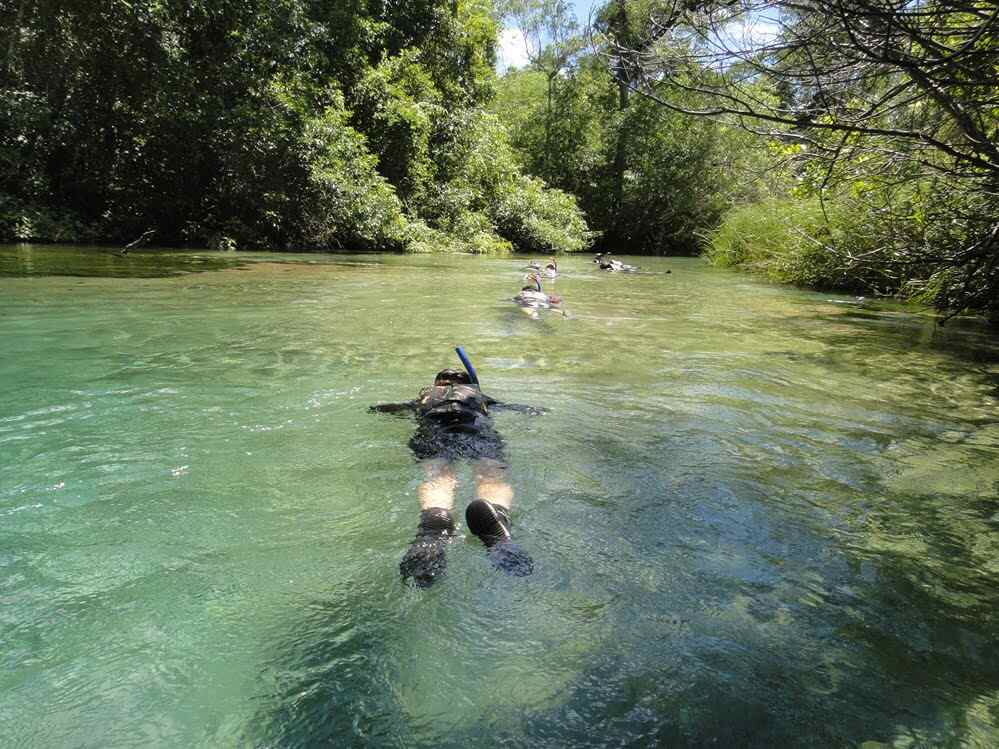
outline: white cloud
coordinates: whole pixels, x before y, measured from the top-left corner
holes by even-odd
[[[507,28],[502,30],[499,37],[498,52],[498,67],[501,72],[511,68],[517,68],[525,66],[528,62],[527,47],[524,38],[519,30]]]

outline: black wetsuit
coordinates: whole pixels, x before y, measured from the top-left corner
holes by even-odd
[[[415,413],[418,421],[418,428],[409,441],[410,447],[418,459],[442,458],[449,459],[466,458],[471,459],[488,458],[503,462],[503,440],[494,428],[489,410],[490,406],[502,407],[534,413],[542,413],[543,409],[501,403],[483,394],[477,386],[459,383],[437,384],[424,389],[416,400],[403,403],[385,404],[371,407],[372,411],[392,413],[408,412]]]
[[[478,387],[464,384],[435,385],[424,390],[412,405],[420,424],[408,444],[419,459],[438,458],[466,458],[470,459],[487,458],[503,461],[503,440],[493,427],[488,407],[497,403],[494,399],[484,395]]]

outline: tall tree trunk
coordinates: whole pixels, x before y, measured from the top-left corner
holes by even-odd
[[[624,195],[624,179],[627,168],[627,129],[624,122],[624,116],[628,106],[630,91],[628,85],[627,71],[623,60],[619,58],[616,64],[615,77],[618,88],[618,109],[620,117],[618,129],[613,168],[614,181],[613,194],[612,241],[619,242],[624,239],[624,228],[622,218],[622,211]],[[615,20],[615,34],[622,45],[627,43],[629,36],[626,0],[617,0],[617,12]]]
[[[547,84],[547,97],[546,108],[545,133],[543,173],[546,179],[550,179],[551,149],[552,109],[553,90],[555,73],[548,73]]]
[[[26,0],[21,0],[18,4],[17,15],[15,20],[12,24],[4,68],[4,76],[5,82],[9,85],[13,85],[13,81],[10,80],[14,61],[21,32]]]
[[[615,149],[614,166],[614,194],[613,207],[615,212],[614,225],[618,226],[620,214],[623,203],[624,177],[627,166],[627,129],[624,123],[624,114],[627,109],[629,101],[629,90],[625,81],[618,78],[618,107],[621,118],[618,127],[617,140]]]

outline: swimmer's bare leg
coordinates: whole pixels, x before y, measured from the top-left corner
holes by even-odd
[[[476,499],[466,508],[466,523],[470,531],[481,539],[490,551],[490,558],[494,566],[511,575],[526,576],[533,572],[533,562],[528,554],[517,544],[512,543],[510,513],[513,497],[513,490],[506,478],[507,464],[492,459],[482,458],[474,462]]]
[[[424,480],[417,491],[421,510],[419,523],[416,537],[400,563],[400,571],[404,579],[411,579],[417,587],[428,587],[444,574],[446,569],[446,546],[454,531],[454,521],[451,513],[457,484],[457,477],[451,463],[445,459],[431,459],[423,461]]]
[[[511,507],[513,498],[513,491],[506,477],[508,466],[503,462],[489,458],[480,458],[473,463],[476,497],[502,507],[508,511]]]
[[[424,480],[417,491],[421,511],[436,508],[440,508],[450,511],[453,507],[455,493],[457,485],[457,478],[454,467],[450,461],[444,458],[432,458],[420,462],[424,472]]]

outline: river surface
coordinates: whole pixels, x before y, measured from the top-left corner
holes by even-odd
[[[0,247],[0,747],[777,747],[995,747],[999,739],[999,339],[972,320],[936,327],[930,317],[892,305],[774,286],[691,259],[632,258],[646,273],[603,275],[585,257],[567,258],[553,290],[564,296],[566,312],[527,316],[509,300],[521,285],[523,260],[444,256],[223,255],[140,251],[121,259],[95,249]],[[366,412],[369,404],[410,399],[441,367],[458,365],[451,348],[464,344],[489,395],[549,409],[544,416],[498,412],[515,492],[514,534],[537,565],[531,578],[511,578],[493,569],[479,541],[462,531],[450,546],[448,575],[427,591],[402,585],[397,565],[416,529],[420,471],[406,444],[414,426],[407,419]],[[459,513],[472,495],[469,469],[460,468]]]

